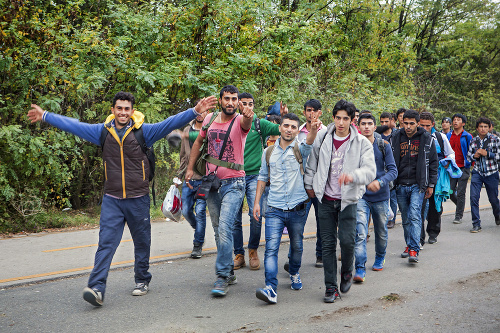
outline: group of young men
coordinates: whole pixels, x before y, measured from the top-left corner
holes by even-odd
[[[95,258],[95,265],[83,294],[84,299],[97,307],[103,304],[107,276],[112,258],[121,238],[125,222],[131,231],[135,250],[135,287],[131,295],[140,296],[148,292],[151,275],[148,271],[151,238],[148,177],[150,170],[146,148],[173,130],[190,123],[183,131],[178,177],[185,180],[182,188],[183,214],[195,231],[191,256],[200,259],[205,236],[206,210],[208,206],[217,247],[215,266],[216,279],[210,293],[215,297],[225,296],[230,285],[237,283],[235,270],[246,266],[243,244],[242,219],[243,200],[246,195],[250,217],[250,233],[248,245],[250,270],[258,270],[261,266],[257,251],[260,241],[263,216],[265,220],[265,287],[256,290],[256,297],[270,304],[277,303],[278,250],[285,227],[291,240],[286,267],[293,291],[302,289],[300,270],[302,257],[304,228],[311,205],[315,208],[317,229],[316,266],[323,267],[325,288],[324,302],[331,303],[349,290],[353,281],[365,281],[367,255],[366,244],[370,216],[373,222],[375,238],[375,257],[372,270],[381,271],[384,267],[389,227],[393,226],[398,205],[401,212],[406,247],[401,256],[417,264],[419,251],[425,242],[425,231],[429,234],[428,243],[435,243],[439,234],[443,201],[450,195],[458,207],[454,223],[460,223],[463,216],[465,192],[470,165],[474,164],[471,183],[472,232],[481,231],[478,202],[481,188],[484,183],[497,225],[500,225],[500,209],[498,199],[498,166],[500,162],[500,140],[489,132],[491,122],[481,116],[475,124],[479,135],[473,139],[463,128],[466,122],[465,116],[457,114],[452,117],[453,131],[445,135],[435,130],[433,114],[401,109],[396,114],[382,113],[380,119],[381,127],[377,127],[375,117],[368,111],[359,112],[353,103],[342,100],[336,103],[332,112],[333,122],[325,127],[321,121],[321,103],[313,98],[304,104],[305,124],[284,105],[280,107],[281,123],[275,123],[255,117],[253,95],[239,92],[233,85],[222,87],[218,98],[211,96],[200,100],[195,107],[156,124],[145,124],[143,115],[133,109],[134,99],[130,93],[116,93],[110,115],[104,124],[88,124],[48,112],[33,104],[28,116],[34,122],[42,120],[65,131],[72,133],[102,147],[105,176],[105,185],[100,222],[99,245]],[[205,174],[218,178],[203,177],[194,170],[205,143],[207,147]],[[210,180],[211,189],[206,198],[195,195],[202,184]],[[340,284],[337,279],[337,237],[340,244]],[[278,136],[273,146],[265,147],[268,136]],[[209,113],[219,102],[220,112]],[[396,129],[396,117],[401,127]]]

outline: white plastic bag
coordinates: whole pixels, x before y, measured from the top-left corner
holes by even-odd
[[[179,190],[175,185],[171,185],[162,204],[161,209],[165,217],[169,219],[174,221],[179,222],[181,216],[182,206],[182,202]]]
[[[387,219],[390,220],[392,220],[394,217],[394,213],[391,208],[389,204],[388,207],[388,209],[386,215],[387,215]]]

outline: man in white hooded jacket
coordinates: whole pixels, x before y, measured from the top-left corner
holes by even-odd
[[[365,194],[366,186],[376,178],[376,167],[372,145],[368,139],[358,133],[357,129],[350,125],[355,115],[355,105],[344,100],[340,100],[334,107],[333,111],[334,123],[318,134],[309,157],[304,178],[304,185],[309,197],[317,197],[320,203],[318,211],[322,244],[325,284],[326,288],[324,302],[332,304],[339,295],[337,280],[337,263],[336,259],[337,229],[340,242],[342,262],[340,292],[344,293],[348,292],[352,283],[352,273],[354,266],[354,254],[356,231],[356,221],[357,201]]]

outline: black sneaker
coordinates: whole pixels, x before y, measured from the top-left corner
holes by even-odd
[[[334,303],[337,298],[341,298],[340,296],[337,288],[327,288],[325,292],[324,301],[326,303]]]
[[[341,273],[341,279],[340,288],[340,292],[345,293],[347,293],[349,290],[352,284],[352,273],[350,272],[346,273]]]
[[[85,287],[83,291],[83,299],[91,304],[95,306],[102,306],[103,304],[103,298],[102,294],[98,289],[94,288],[92,289],[88,287]]]
[[[197,259],[201,258],[202,254],[202,244],[198,243],[195,243],[193,247],[192,253],[191,254],[191,258]]]
[[[289,261],[287,261],[284,265],[284,267],[283,267],[286,272],[289,273]]]
[[[149,289],[148,283],[136,283],[136,286],[132,292],[132,295],[135,296],[142,296],[147,294]]]
[[[323,266],[323,262],[322,257],[317,257],[316,260],[315,267],[322,268]]]
[[[222,297],[226,295],[228,290],[228,278],[220,276],[219,276],[214,284],[214,286],[211,291],[212,296],[218,297]]]
[[[477,233],[481,231],[482,229],[480,226],[476,225],[477,226],[473,226],[473,228],[469,231],[472,233]]]
[[[500,225],[500,215],[495,217],[495,221],[496,225]]]
[[[429,237],[428,242],[429,244],[433,244],[437,242],[437,238],[435,237]]]

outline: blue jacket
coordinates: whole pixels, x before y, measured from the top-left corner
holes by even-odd
[[[387,200],[390,198],[390,194],[389,183],[397,178],[398,173],[397,169],[390,144],[385,140],[385,161],[383,155],[379,148],[377,141],[377,136],[375,136],[375,140],[373,144],[374,156],[377,169],[376,174],[376,179],[380,181],[381,187],[377,192],[372,192],[367,189],[364,195],[363,194],[363,199],[369,202],[378,202]]]
[[[73,134],[83,139],[100,146],[100,139],[102,130],[104,130],[104,123],[92,124],[81,122],[77,119],[56,114],[45,111],[43,115],[43,120],[51,125],[56,127],[62,130]],[[198,113],[192,108],[172,116],[160,122],[152,124],[146,123],[142,123],[143,133],[144,139],[147,146],[151,147],[155,142],[164,137],[173,130],[180,128],[187,124],[192,120],[196,118]],[[137,111],[133,114],[143,119],[143,115]]]
[[[464,167],[469,168],[470,168],[471,164],[467,159],[467,155],[469,148],[470,143],[472,139],[472,135],[466,131],[464,129],[463,131],[460,140],[461,147],[463,158],[464,156]],[[446,134],[448,139],[449,141],[450,139],[453,131],[451,131]]]

